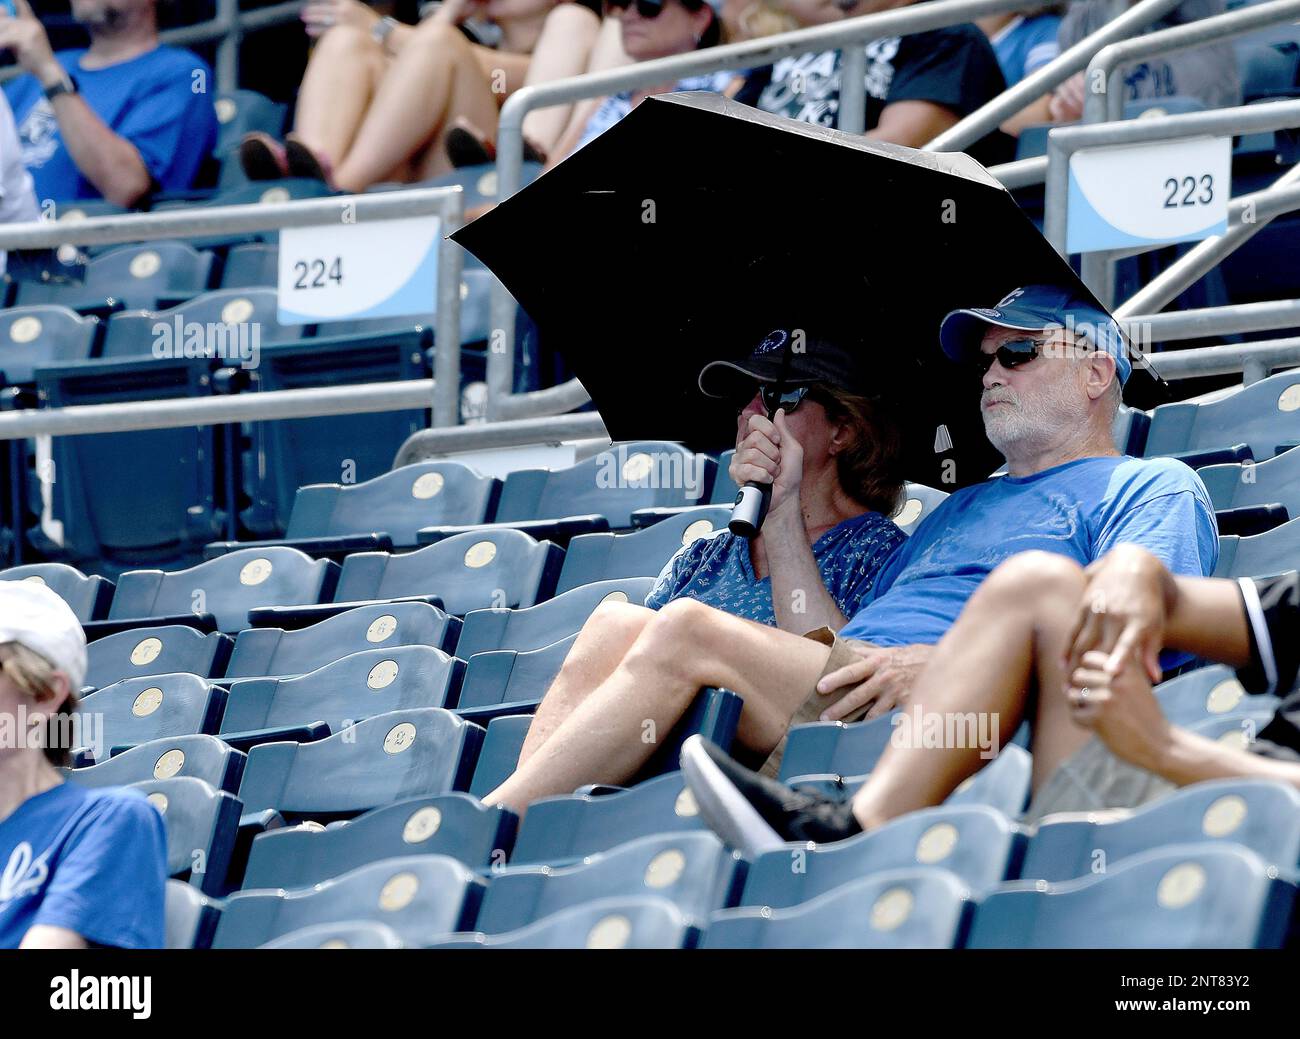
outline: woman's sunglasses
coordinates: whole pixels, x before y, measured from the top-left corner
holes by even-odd
[[[1008,370],[1020,367],[1030,362],[1039,356],[1047,341],[1026,338],[1007,341],[1002,344],[991,354],[980,353],[971,362],[981,378],[988,372],[995,360]]]
[[[664,0],[635,0],[635,5],[638,15],[643,19],[649,20],[655,18],[662,12],[664,5]],[[607,7],[611,10],[621,11],[633,5],[631,0],[606,0]]]
[[[764,408],[769,415],[774,414],[776,410],[781,409],[788,415],[792,413],[808,395],[813,387],[807,385],[778,387],[774,384],[760,384],[759,390]]]

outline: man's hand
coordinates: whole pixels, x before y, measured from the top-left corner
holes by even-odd
[[[1155,556],[1136,545],[1121,544],[1085,569],[1086,583],[1076,622],[1067,639],[1066,674],[1080,666],[1085,652],[1096,651],[1108,656],[1110,670],[1117,673],[1130,654],[1136,654],[1153,682],[1161,681],[1162,673],[1159,661],[1167,621],[1177,598],[1177,590],[1171,575]]]
[[[769,515],[776,513],[788,503],[793,503],[797,514],[802,475],[803,450],[786,423],[784,410],[777,410],[774,422],[759,413],[752,413],[743,427],[729,469],[730,476],[739,487],[751,482],[772,484],[772,492],[769,504]]]
[[[865,717],[869,719],[881,716],[906,700],[917,678],[932,654],[934,646],[920,644],[897,647],[852,646],[861,659],[827,675],[818,682],[817,691],[827,695],[847,686],[853,688],[821,714],[821,720],[838,721],[865,705],[871,705]]]
[[[1063,82],[1049,100],[1049,114],[1052,121],[1061,123],[1077,121],[1082,117],[1085,99],[1085,82],[1083,73],[1078,73]]]
[[[18,16],[12,18],[0,11],[0,49],[10,50],[20,67],[37,78],[43,88],[49,88],[63,77],[63,68],[55,58],[44,28],[33,12],[26,0],[15,0],[15,6]]]
[[[1096,733],[1113,753],[1132,764],[1154,771],[1170,741],[1171,726],[1161,709],[1136,655],[1131,654],[1124,658],[1118,669],[1110,667],[1111,659],[1104,653],[1089,651],[1083,655],[1082,664],[1071,673],[1066,693],[1072,708],[1071,716],[1077,724]]]
[[[318,37],[335,26],[346,25],[369,32],[379,17],[369,6],[356,0],[308,0],[301,10],[300,17],[304,23],[307,34],[313,38]]]

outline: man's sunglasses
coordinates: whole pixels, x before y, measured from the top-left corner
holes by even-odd
[[[664,5],[664,0],[635,0],[635,5],[638,15],[643,19],[649,20],[655,18],[662,12]],[[611,10],[621,11],[633,5],[631,0],[606,0],[607,7]]]
[[[981,378],[988,372],[995,360],[1008,370],[1020,367],[1039,357],[1047,341],[1026,338],[1007,341],[1002,344],[992,353],[979,353],[971,362]]]

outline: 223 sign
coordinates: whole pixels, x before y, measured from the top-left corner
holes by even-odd
[[[1214,201],[1214,175],[1207,173],[1199,177],[1189,176],[1181,178],[1169,178],[1164,181],[1164,188],[1167,193],[1164,203],[1164,208],[1175,208],[1180,206],[1207,205]],[[1181,190],[1181,199],[1178,197]]]
[[[343,284],[342,257],[336,256],[329,260],[320,258],[294,261],[293,268],[295,277],[292,286],[295,291],[328,288],[330,281],[339,287]]]

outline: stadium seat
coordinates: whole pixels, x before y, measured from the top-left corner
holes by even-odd
[[[456,699],[465,663],[427,645],[371,649],[353,653],[301,676],[288,678],[248,678],[232,682],[219,733],[230,744],[244,751],[255,745],[288,740],[305,740],[340,732],[360,720],[394,711],[443,707]]]
[[[114,594],[114,583],[100,576],[84,574],[72,566],[58,563],[37,563],[0,570],[0,581],[28,581],[45,585],[67,603],[78,620],[84,623],[102,618],[108,610]]]
[[[227,900],[213,940],[213,948],[253,948],[301,928],[312,925],[366,920],[386,924],[408,945],[444,933],[459,931],[472,919],[485,883],[460,862],[444,856],[427,855],[395,858],[367,865],[308,889],[238,892]]]
[[[164,947],[169,950],[182,949],[203,949],[209,947],[220,911],[216,901],[205,896],[196,888],[184,882],[168,879],[165,891],[165,928]]]
[[[1207,466],[1198,471],[1216,510],[1229,510],[1276,504],[1283,506],[1287,511],[1286,518],[1300,518],[1300,451],[1287,450],[1266,461]]]
[[[497,609],[474,610],[466,615],[456,647],[457,655],[470,660],[475,654],[506,649],[523,652],[542,649],[577,633],[597,607],[606,602],[628,602],[641,605],[654,583],[654,579],[647,577],[596,582],[575,588],[538,605],[515,610]]]
[[[947,493],[922,484],[909,482],[905,486],[901,503],[891,519],[909,536],[923,520],[944,500],[948,497]]]
[[[262,949],[395,949],[404,947],[402,940],[390,927],[376,922],[352,921],[316,925],[293,931],[258,947]]]
[[[236,150],[245,134],[253,132],[264,132],[278,138],[284,128],[287,106],[282,103],[272,101],[260,93],[250,90],[239,89],[219,93],[213,103],[218,125],[218,136],[214,154],[223,158]]]
[[[1260,732],[1270,721],[1275,713],[1271,710],[1242,710],[1222,715],[1214,716],[1188,726],[1189,731],[1208,739],[1217,741],[1238,749],[1246,749],[1258,736]]]
[[[1300,568],[1300,516],[1260,534],[1249,536],[1224,535],[1219,538],[1219,558],[1213,577],[1267,577]]]
[[[471,795],[479,799],[494,790],[514,772],[532,720],[532,716],[524,714],[505,717],[494,717],[488,722],[483,743],[469,789]]]
[[[594,582],[636,577],[657,577],[677,552],[698,539],[710,536],[715,531],[726,531],[731,510],[723,508],[706,508],[681,513],[644,529],[625,534],[595,533],[574,537],[569,543],[557,588],[557,595]]]
[[[696,931],[672,902],[660,897],[641,897],[601,899],[574,906],[517,930],[498,935],[460,934],[425,943],[426,948],[595,949],[676,949],[693,946]]]
[[[1235,670],[1222,664],[1192,670],[1160,684],[1154,689],[1162,710],[1171,723],[1185,727],[1240,710],[1270,710],[1276,708],[1278,700],[1275,696],[1248,695],[1235,676]]]
[[[208,895],[221,896],[227,893],[228,875],[235,847],[242,807],[237,798],[197,778],[176,777],[168,779],[142,781],[131,784],[163,815],[168,845],[168,872],[171,877],[187,881]]]
[[[1289,47],[1255,39],[1240,39],[1235,42],[1236,57],[1241,77],[1243,99],[1248,102],[1258,99],[1275,99],[1300,93],[1297,89],[1297,54],[1294,42]]]
[[[501,482],[455,462],[427,462],[405,466],[360,484],[315,484],[298,488],[282,543],[316,555],[412,547],[418,543],[417,530],[432,523],[479,524],[494,512]],[[246,543],[226,542],[209,546],[209,553],[235,550]]]
[[[960,944],[970,905],[968,890],[960,880],[946,870],[934,868],[912,868],[885,871],[854,880],[800,905],[783,909],[752,906],[715,912],[700,943],[705,949],[876,948],[950,948]]]
[[[701,925],[713,911],[731,905],[743,866],[738,854],[727,850],[713,834],[702,831],[648,836],[595,855],[568,867],[530,866],[510,867],[493,873],[474,925],[477,932],[496,934],[521,928],[562,910],[598,899],[653,895],[671,900],[689,921]]]
[[[121,246],[90,259],[81,280],[18,281],[13,303],[19,306],[57,304],[75,311],[103,316],[117,309],[157,309],[161,301],[182,299],[198,295],[208,288],[213,268],[213,255],[181,242],[161,241],[142,245]]]
[[[795,726],[790,729],[784,755],[780,763],[779,777],[784,781],[791,777],[815,774],[861,775],[870,771],[890,740],[895,728],[892,720],[898,711],[877,718],[852,723],[836,722],[818,722]]]
[[[87,646],[88,665],[85,685],[90,688],[100,688],[124,680],[147,676],[185,672],[204,678],[221,677],[231,654],[232,639],[220,633],[204,633],[182,624],[126,630],[91,642]]]
[[[484,731],[443,709],[425,708],[374,716],[330,738],[306,744],[285,742],[258,745],[251,750],[239,792],[247,813],[271,810],[299,818],[348,817],[403,799],[466,789]]]
[[[449,652],[454,648],[459,622],[431,605],[418,602],[399,602],[358,607],[299,630],[288,631],[278,628],[248,628],[236,635],[225,678],[290,677],[307,673],[350,654],[378,647],[390,649],[402,646],[428,646]]]
[[[396,598],[434,593],[441,598],[446,611],[459,617],[475,609],[528,607],[552,595],[563,558],[563,550],[548,542],[538,542],[518,531],[503,530],[486,533],[467,533],[407,554],[357,553],[345,559],[334,598],[336,603]]]
[[[830,844],[793,844],[760,855],[749,869],[738,905],[783,908],[806,902],[859,877],[888,870],[933,866],[950,872],[977,894],[1016,875],[1024,848],[1024,834],[1007,816],[984,806],[959,807],[946,806],[911,812],[895,819],[874,831]]]
[[[228,252],[221,279],[221,286],[226,289],[273,288],[278,287],[278,245],[260,242],[253,242],[233,246]]]
[[[411,799],[373,809],[353,819],[324,828],[308,825],[270,830],[253,839],[242,889],[309,887],[383,858],[420,854],[449,856],[476,870],[503,863],[514,837],[516,820],[513,814],[499,807],[487,807],[467,793],[452,793]]]
[[[281,326],[277,319],[277,296],[274,289],[219,289],[189,298],[164,310],[136,309],[115,314],[106,322],[102,355],[106,359],[156,360],[165,345],[171,356],[197,360],[196,354],[201,349],[207,352],[212,367],[250,367],[259,363],[261,346],[281,342],[293,342],[302,338],[302,326]],[[126,372],[132,370],[124,367],[115,370]]]
[[[1023,878],[1059,881],[1107,871],[1113,864],[1165,845],[1220,841],[1249,848],[1286,877],[1293,877],[1300,860],[1300,793],[1290,786],[1271,780],[1233,779],[1203,782],[1182,788],[1132,811],[1061,813],[1046,817],[1029,843],[1021,874]]]
[[[716,474],[713,488],[709,500],[711,504],[728,506],[732,506],[735,502],[739,489],[731,477],[728,469],[736,451],[732,449],[721,453],[718,458]]]
[[[1206,403],[1183,402],[1160,405],[1152,413],[1144,453],[1148,457],[1167,455],[1179,456],[1243,444],[1251,450],[1249,457],[1259,461],[1271,458],[1281,449],[1300,440],[1300,370],[1280,373],[1245,387],[1220,400]]]
[[[83,698],[80,709],[87,717],[95,719],[98,745],[93,748],[95,761],[102,761],[125,749],[156,740],[197,733],[216,734],[226,703],[226,691],[208,680],[192,674],[176,673],[127,679],[101,689]]]
[[[271,547],[235,552],[180,571],[136,570],[121,574],[108,616],[109,621],[140,620],[143,627],[146,619],[156,617],[176,618],[179,623],[191,623],[197,615],[211,615],[218,630],[235,633],[249,626],[249,610],[257,607],[316,603],[330,595],[339,565],[326,560],[315,560],[291,548]]]
[[[89,360],[93,355],[101,324],[96,317],[83,317],[63,306],[41,306],[15,307],[0,311],[0,384],[10,386],[28,384],[34,381],[36,368]]]
[[[319,180],[311,178],[285,178],[272,181],[247,182],[243,179],[239,163],[223,163],[222,177],[233,177],[233,182],[225,179],[217,191],[200,200],[173,199],[159,200],[153,207],[155,212],[182,209],[193,210],[200,213],[205,209],[254,204],[265,205],[282,203],[293,200],[325,197],[332,194],[331,188]],[[274,231],[250,232],[216,231],[210,234],[186,236],[185,241],[195,249],[223,250],[251,241],[261,241],[278,234]]]
[[[1100,875],[1053,883],[1029,880],[1010,882],[984,899],[975,912],[967,942],[970,948],[1279,948],[1294,908],[1295,888],[1290,883],[1270,876],[1267,866],[1254,852],[1235,845],[1198,843],[1168,846],[1124,859]]]
[[[200,734],[163,739],[139,746],[91,766],[65,770],[65,779],[89,787],[121,786],[144,781],[167,779],[179,776],[201,779],[216,789],[232,793],[238,792],[247,757],[214,736]]]
[[[484,725],[491,718],[535,709],[559,672],[576,636],[571,636],[542,649],[531,651],[498,650],[477,654],[468,661],[456,707],[458,714]]]

